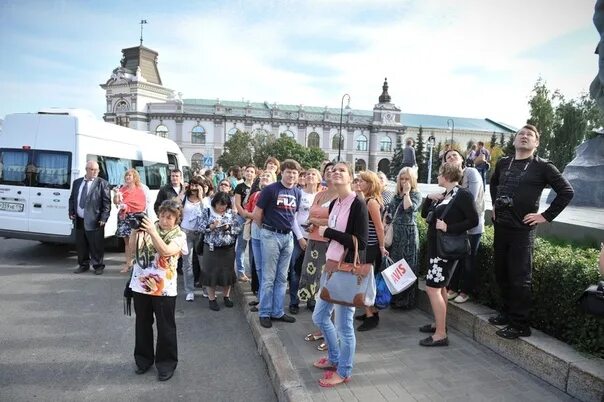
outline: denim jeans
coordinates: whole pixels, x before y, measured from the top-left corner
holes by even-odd
[[[235,260],[237,277],[242,277],[245,273],[245,267],[244,263],[245,257],[245,250],[247,245],[247,241],[243,239],[243,229],[239,234],[237,238],[235,253]],[[241,222],[242,226],[245,221],[241,216],[237,216],[237,219]]]
[[[291,232],[287,234],[281,234],[264,229],[262,229],[260,235],[261,239],[262,271],[262,287],[259,308],[259,317],[271,317],[278,318],[284,316],[284,302],[287,285],[287,275],[293,247],[293,237]]]
[[[259,301],[262,293],[263,273],[263,265],[261,239],[251,238],[251,246],[253,257],[255,267],[258,280],[258,292],[257,297]]]
[[[186,235],[187,246],[189,251],[187,255],[182,255],[182,265],[183,279],[184,289],[186,293],[190,293],[194,292],[194,279],[192,261],[193,263],[193,258],[197,258],[201,265],[201,259],[196,255],[194,246],[199,234],[194,231],[187,230],[183,229]]]
[[[354,361],[354,357],[356,346],[356,339],[353,324],[353,317],[355,308],[341,305],[336,305],[317,298],[315,308],[312,317],[314,323],[320,330],[324,337],[328,347],[328,358],[331,363],[337,365],[337,371],[340,376],[344,378],[351,376]],[[335,308],[335,326],[331,319],[331,315]]]
[[[290,306],[299,304],[298,289],[299,288],[300,276],[301,260],[299,265],[297,264],[298,260],[304,253],[299,244],[298,240],[294,239],[292,244],[294,245],[289,266],[289,282]]]

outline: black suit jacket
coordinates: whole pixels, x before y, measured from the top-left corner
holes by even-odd
[[[111,206],[110,191],[109,182],[97,176],[90,186],[87,196],[87,201],[84,213],[84,224],[85,230],[94,230],[100,227],[99,222],[107,222],[110,214]],[[71,193],[69,200],[69,214],[71,218],[77,216],[77,209],[78,197],[83,178],[78,178],[73,183]]]

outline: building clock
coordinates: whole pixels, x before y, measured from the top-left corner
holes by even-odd
[[[383,123],[393,123],[395,118],[394,114],[390,112],[385,112],[382,117]]]

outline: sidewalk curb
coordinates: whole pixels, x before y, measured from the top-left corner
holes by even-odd
[[[488,323],[488,317],[496,314],[496,310],[471,302],[460,304],[449,302],[447,308],[447,325],[472,338],[477,342],[571,396],[584,401],[592,401],[601,402],[604,395],[604,360],[582,354],[566,344],[538,330],[532,329],[532,336],[525,338],[520,338],[512,341],[503,339],[494,333],[500,328]],[[418,308],[432,315],[430,303],[425,290],[425,282],[419,281],[420,289],[418,301]]]
[[[248,303],[256,299],[250,290],[249,285],[238,283],[234,286],[240,302],[240,305],[248,323],[257,345],[259,353],[265,361],[275,394],[280,402],[303,402],[312,400],[307,394],[303,386],[299,375],[293,366],[285,347],[277,335],[275,327],[267,329],[260,326],[257,313],[249,312]]]

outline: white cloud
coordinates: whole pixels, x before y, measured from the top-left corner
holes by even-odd
[[[406,112],[494,118],[515,125],[522,123],[528,112],[526,103],[533,84],[540,75],[570,98],[588,87],[598,63],[592,52],[598,38],[594,27],[594,43],[577,43],[570,63],[568,54],[550,51],[560,62],[531,56],[531,52],[561,37],[592,26],[593,2],[588,0],[570,1],[530,1],[512,0],[504,2],[471,0],[373,1],[288,1],[237,1],[215,4],[184,13],[149,11],[145,28],[145,45],[159,51],[159,70],[165,86],[184,93],[185,98],[213,98],[260,101],[337,107],[343,93],[350,93],[353,108],[371,109],[377,101],[384,76],[388,77],[393,101]],[[117,15],[111,12],[95,13],[81,6],[68,11],[70,19],[79,18],[92,24],[92,35],[75,38],[77,46],[98,50],[99,56],[93,70],[75,76],[79,79],[96,80],[100,82],[74,82],[70,84],[80,88],[93,88],[106,79],[119,62],[121,48],[135,45],[135,37],[123,41],[125,23],[130,38],[134,30],[130,15]],[[104,110],[104,98],[96,88],[93,92],[73,91],[72,105],[91,104],[90,97],[97,97],[93,111],[100,115]],[[91,49],[74,49],[73,43],[52,43],[48,46],[57,55],[69,48],[84,55]],[[54,63],[43,54],[46,49],[38,44],[40,62]],[[35,38],[30,37],[28,48],[36,47]],[[7,108],[0,103],[0,113]],[[50,93],[41,97],[51,99]],[[32,90],[45,90],[39,86]]]

